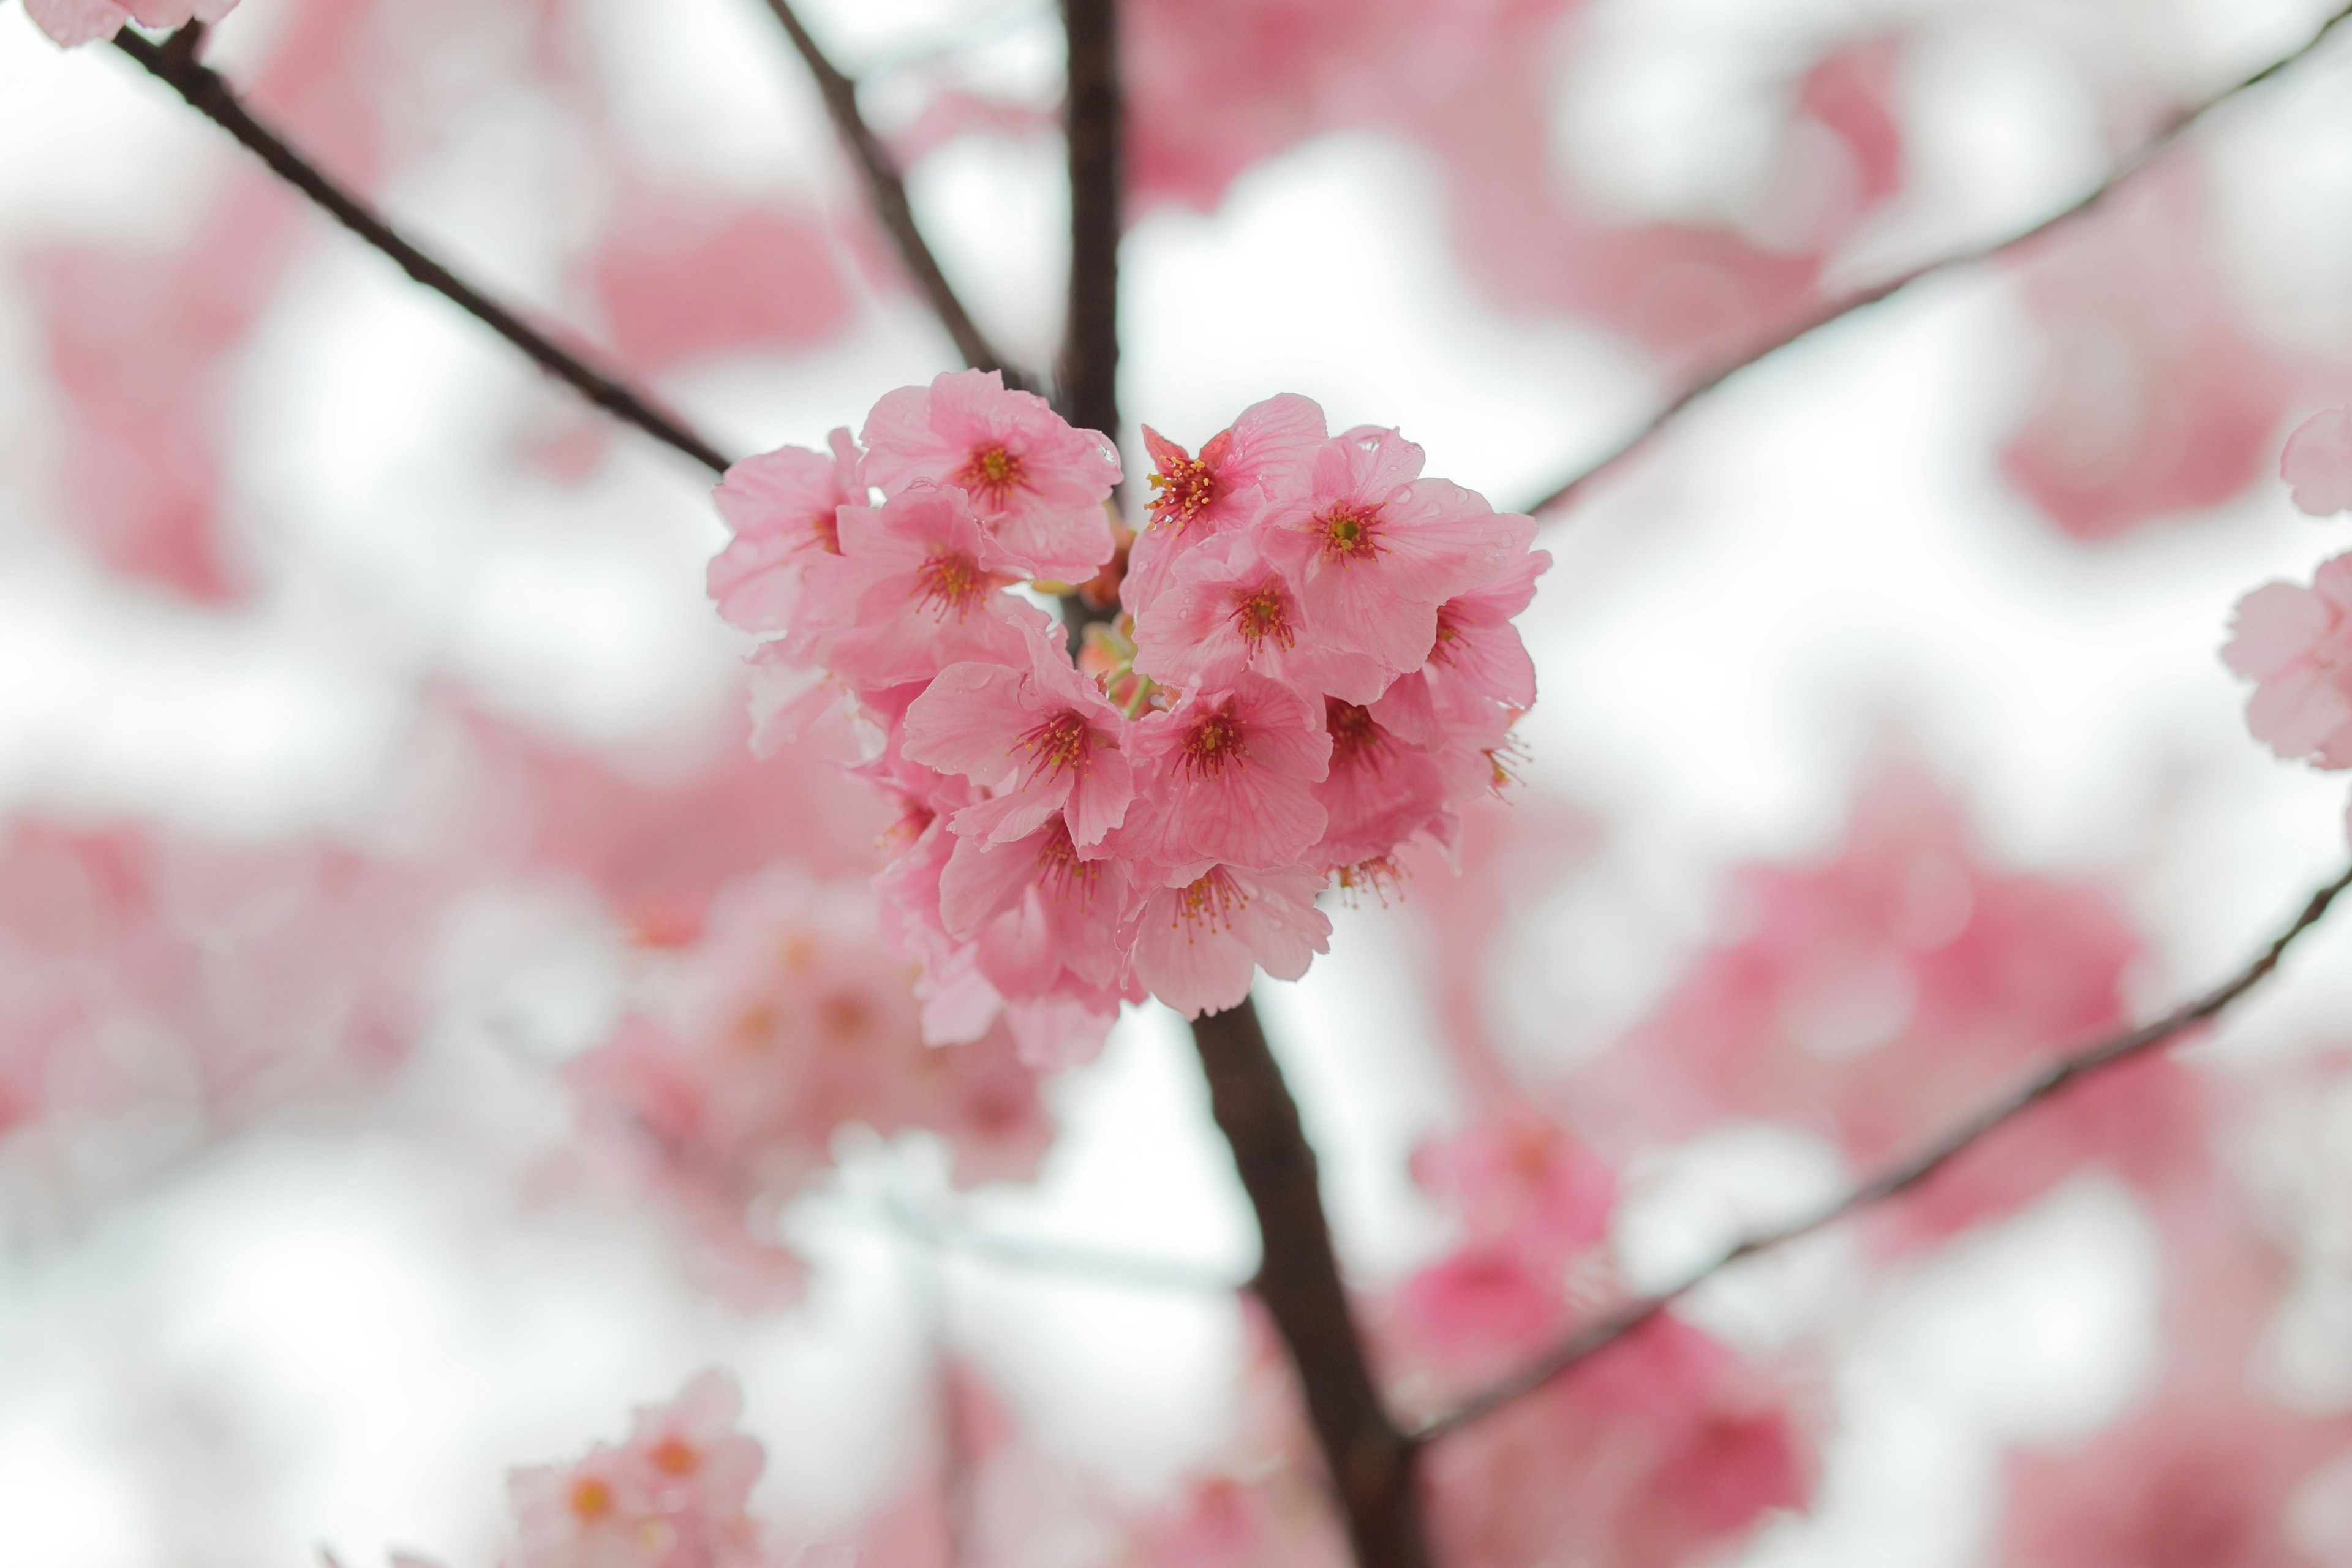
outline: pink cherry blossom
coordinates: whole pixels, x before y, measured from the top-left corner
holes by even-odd
[[[516,1469],[509,1478],[520,1548],[508,1568],[771,1568],[782,1556],[763,1545],[761,1529],[747,1510],[750,1493],[766,1462],[761,1444],[739,1431],[742,1399],[733,1377],[713,1369],[696,1375],[670,1405],[639,1407],[628,1439],[617,1447],[599,1444],[573,1463]]]
[[[1259,675],[1243,674],[1229,689],[1191,692],[1170,710],[1147,716],[1133,726],[1129,743],[1129,756],[1149,772],[1150,798],[1131,841],[1145,854],[1177,867],[1214,862],[1271,868],[1293,862],[1321,837],[1327,818],[1311,788],[1328,774],[1332,743],[1316,711],[1298,693]]]
[[[174,29],[193,21],[216,23],[236,8],[236,0],[25,0],[26,14],[58,45],[71,47],[110,37],[134,20],[151,30]]]
[[[1956,805],[1916,770],[1888,769],[1863,791],[1843,844],[1810,864],[1747,868],[1738,879],[1738,932],[1701,952],[1649,1017],[1581,1076],[1569,1097],[1582,1128],[1606,1153],[1652,1135],[1685,1135],[1722,1117],[1761,1118],[1825,1131],[1861,1170],[1895,1159],[1949,1121],[1954,1107],[1977,1103],[2058,1055],[2125,1024],[2124,979],[2140,944],[2109,891],[1990,863]],[[1884,1236],[1897,1246],[1929,1241],[2016,1207],[2090,1163],[2153,1195],[2198,1180],[2204,1166],[2205,1096],[2189,1068],[2153,1055],[2114,1071],[1998,1134],[1880,1215]]]
[[[808,641],[815,658],[860,692],[929,680],[951,663],[972,660],[1021,667],[1029,661],[1028,637],[1051,624],[1044,612],[1002,591],[1018,580],[989,563],[996,559],[962,489],[923,484],[902,490],[879,507],[845,506],[837,512],[837,553],[810,559],[803,598],[812,607]]]
[[[2352,408],[2336,406],[2321,410],[2299,425],[2286,441],[2280,461],[2280,477],[2292,487],[2293,503],[2308,514],[2318,518],[2352,509]]]
[[[1136,617],[1134,667],[1159,682],[1178,687],[1223,687],[1244,670],[1253,670],[1305,693],[1327,693],[1366,703],[1380,697],[1391,678],[1375,657],[1332,647],[1317,633],[1287,577],[1265,557],[1252,536],[1236,531],[1189,550],[1168,574],[1161,590]]]
[[[1101,434],[1072,428],[1038,395],[1005,389],[999,372],[944,372],[927,388],[903,388],[886,395],[874,407],[861,435],[866,452],[865,478],[893,498],[919,483],[955,487],[969,495],[991,544],[985,563],[992,571],[1013,566],[1023,574],[1076,583],[1088,580],[1111,558],[1114,547],[1105,504],[1121,476],[1117,453]]]
[[[2257,682],[2246,711],[2251,731],[2284,759],[2309,761],[2326,769],[2352,768],[2352,553],[2321,563],[2309,588],[2278,582],[2258,588],[2239,602],[2231,637],[2221,654],[2231,669]]]
[[[1531,521],[1494,511],[1478,495],[1444,480],[1420,479],[1423,452],[1391,431],[1355,431],[1318,447],[1304,494],[1276,506],[1266,519],[1268,553],[1285,568],[1318,634],[1333,647],[1374,656],[1395,673],[1418,668],[1427,660],[1435,639],[1438,605],[1501,574],[1532,537]]]
[[[1296,979],[1307,970],[1315,954],[1327,951],[1331,926],[1312,901],[1323,880],[1320,873],[1297,865],[1266,871],[1217,865],[1184,883],[1159,888],[1145,896],[1132,921],[1136,976],[1151,994],[1187,1018],[1235,1006],[1248,994],[1254,970],[1260,967],[1276,979]]]
[[[587,270],[622,362],[640,370],[657,370],[701,359],[805,349],[836,334],[853,319],[856,301],[821,216],[765,193],[752,201],[646,188],[630,184],[618,195],[614,215]]]
[[[1536,694],[1536,668],[1512,620],[1532,601],[1536,579],[1548,570],[1552,560],[1547,552],[1529,551],[1496,582],[1448,600],[1438,608],[1435,637],[1426,664],[1396,679],[1373,706],[1375,716],[1391,730],[1423,745],[1438,745],[1466,732],[1471,743],[1485,749],[1496,745],[1510,716],[1532,708]]]
[[[1659,1317],[1532,1395],[1431,1450],[1423,1472],[1443,1562],[1521,1566],[1565,1561],[1662,1568],[1718,1553],[1775,1510],[1800,1507],[1809,1489],[1810,1454],[1782,1388],[1700,1331],[1671,1317]]]
[[[872,890],[853,885],[815,883],[785,865],[733,886],[713,907],[707,935],[679,956],[680,973],[663,1005],[635,1016],[572,1069],[583,1108],[697,1223],[720,1262],[772,1261],[777,1244],[763,1227],[829,1160],[834,1131],[859,1121],[887,1135],[919,1129],[941,1135],[954,1150],[959,1178],[972,1181],[1027,1175],[1053,1131],[1038,1100],[1034,1075],[1016,1060],[1013,1042],[1000,1029],[950,1047],[926,1045],[908,970],[881,942]]]
[[[1093,680],[1074,668],[1057,634],[1032,635],[1026,670],[996,664],[961,663],[946,668],[908,710],[902,750],[910,761],[962,775],[1000,793],[957,813],[952,828],[999,844],[1027,837],[1057,813],[1069,823],[1067,837],[1083,851],[1098,845],[1124,818],[1134,790],[1130,769],[1120,746],[1128,721],[1106,700]]]
[[[2058,528],[2081,540],[2110,539],[2159,516],[2212,508],[2237,495],[2263,476],[2294,387],[2294,368],[2247,324],[2232,297],[2229,271],[2213,246],[2212,198],[2189,164],[2171,164],[2123,189],[2101,224],[2057,237],[2023,265],[2022,292],[2029,320],[2045,342],[2040,369],[2015,433],[2000,456],[2002,471]]]
[[[832,433],[830,456],[797,447],[785,447],[733,464],[714,494],[718,508],[735,538],[709,564],[707,585],[722,618],[743,630],[765,634],[785,631],[793,626],[806,566],[813,554],[840,554],[836,513],[842,506],[864,506],[869,494],[857,477],[860,457],[845,428]]]
[[[1424,831],[1442,843],[1452,841],[1452,807],[1492,787],[1493,765],[1484,752],[1463,745],[1420,746],[1391,731],[1371,710],[1332,697],[1326,700],[1326,727],[1332,742],[1329,771],[1314,793],[1327,813],[1326,831],[1314,850],[1319,863],[1333,868],[1381,860]]]
[[[1328,437],[1326,420],[1319,405],[1297,394],[1284,394],[1249,406],[1228,427],[1204,443],[1196,458],[1146,426],[1142,437],[1155,465],[1148,524],[1136,539],[1122,587],[1122,602],[1138,615],[1158,596],[1179,549],[1226,530],[1254,523],[1270,503],[1303,483],[1313,451]]]
[[[1127,870],[1117,859],[1085,859],[1058,816],[1025,837],[994,846],[972,837],[958,839],[940,879],[940,919],[950,934],[972,943],[977,967],[996,993],[1014,1006],[1013,1028],[1030,1060],[1051,1047],[1050,1066],[1097,1052],[1121,1001],[1125,963],[1118,923],[1128,903]]]

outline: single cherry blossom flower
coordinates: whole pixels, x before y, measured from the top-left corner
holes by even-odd
[[[1228,689],[1192,691],[1171,710],[1139,720],[1129,735],[1129,758],[1150,771],[1150,805],[1136,832],[1127,836],[1129,846],[1171,868],[1222,863],[1268,868],[1290,865],[1322,835],[1327,815],[1311,790],[1328,773],[1331,743],[1307,699],[1265,677],[1244,673]]]
[[[1329,647],[1309,624],[1297,595],[1284,574],[1265,557],[1249,533],[1234,531],[1218,537],[1188,552],[1169,576],[1163,589],[1135,619],[1135,668],[1160,683],[1181,688],[1223,686],[1244,670],[1255,670],[1309,696],[1329,693],[1364,703],[1380,698],[1391,675],[1373,656]]]
[[[1484,792],[1490,773],[1484,755],[1464,745],[1425,749],[1405,741],[1384,727],[1370,709],[1330,697],[1326,700],[1326,727],[1331,740],[1330,765],[1326,778],[1314,786],[1315,796],[1327,812],[1327,828],[1313,850],[1317,864],[1338,868],[1382,859],[1425,828],[1444,841],[1453,836],[1442,826],[1452,805]]]
[[[1133,794],[1131,772],[1120,747],[1127,721],[1105,699],[1093,680],[1073,668],[1056,632],[1033,635],[1025,670],[994,663],[963,662],[946,668],[908,710],[901,750],[910,761],[967,777],[1000,793],[956,814],[953,829],[999,845],[1028,837],[1058,812],[1069,822],[1068,835],[1083,852],[1098,845],[1123,819]]]
[[[1006,1018],[1027,1059],[1039,1066],[1061,1067],[1098,1053],[1121,1001],[1124,953],[1118,927],[1128,899],[1127,868],[1115,858],[1083,859],[1061,817],[1055,816],[1025,838],[994,847],[974,837],[959,839],[940,878],[940,917],[948,931],[970,941],[979,971],[1006,1003]]]
[[[1435,637],[1426,663],[1391,684],[1374,708],[1381,724],[1418,743],[1434,746],[1465,731],[1486,748],[1498,744],[1509,715],[1532,708],[1536,694],[1536,668],[1513,622],[1532,599],[1536,579],[1552,564],[1548,552],[1532,551],[1521,556],[1496,581],[1448,600],[1438,608]]]
[[[2292,487],[2293,502],[2310,516],[2322,517],[2352,509],[2352,409],[2336,405],[2320,411],[2298,426],[2286,440],[2280,461],[2280,477]]]
[[[1113,555],[1113,542],[1105,505],[1121,475],[1117,452],[1104,436],[1073,428],[1035,395],[1005,389],[999,372],[942,373],[927,387],[900,388],[878,400],[863,429],[864,478],[893,497],[922,482],[959,489],[968,496],[990,542],[989,568],[1076,583],[1089,580]]]
[[[1205,442],[1195,458],[1147,426],[1141,430],[1146,448],[1155,464],[1148,526],[1132,545],[1121,601],[1135,614],[1157,597],[1180,551],[1223,531],[1253,524],[1271,502],[1302,486],[1313,451],[1328,437],[1323,410],[1309,398],[1286,393],[1249,406],[1225,429]]]
[[[858,691],[929,679],[950,664],[972,660],[1019,666],[1028,662],[1027,634],[1051,625],[1045,612],[1003,591],[1018,579],[987,563],[995,559],[964,492],[952,487],[919,485],[892,497],[880,507],[845,506],[838,510],[838,552],[810,561],[804,598],[815,621],[810,640],[816,658]]]
[[[2329,770],[2352,767],[2352,553],[2321,563],[2311,587],[2275,582],[2254,590],[2238,603],[2231,638],[2221,652],[2229,668],[2258,683],[2246,709],[2250,731],[2283,758],[2309,761]]]
[[[209,24],[221,20],[234,9],[238,0],[25,0],[26,15],[57,43],[67,47],[108,38],[133,21],[152,30],[175,29],[194,21]]]
[[[1306,972],[1317,953],[1327,952],[1331,924],[1313,902],[1323,879],[1318,871],[1297,864],[1260,871],[1220,864],[1184,882],[1154,889],[1145,896],[1131,921],[1135,976],[1151,994],[1188,1018],[1233,1007],[1246,997],[1256,968],[1277,979],[1297,979]]]
[[[845,428],[832,432],[830,456],[791,446],[730,466],[715,493],[718,509],[735,537],[708,567],[707,585],[723,620],[754,634],[790,629],[799,601],[805,565],[814,554],[839,555],[836,512],[843,505],[865,505],[869,494],[856,475],[860,458]]]
[[[1476,494],[1444,480],[1419,479],[1423,451],[1390,431],[1352,431],[1317,448],[1305,493],[1273,508],[1265,521],[1267,552],[1286,572],[1320,637],[1339,648],[1373,655],[1396,673],[1417,668],[1427,660],[1435,639],[1438,605],[1497,576],[1533,538],[1531,520],[1496,512]]]

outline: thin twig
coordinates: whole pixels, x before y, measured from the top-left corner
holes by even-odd
[[[857,84],[834,66],[797,16],[788,0],[766,0],[814,77],[839,137],[862,174],[877,216],[892,239],[902,262],[970,368],[1003,372],[1007,384],[1024,384],[972,320],[950,285],[914,218],[901,174],[890,155],[864,118],[857,100]]]
[[[223,78],[196,60],[194,45],[202,34],[185,29],[159,45],[127,26],[113,37],[113,44],[261,159],[273,172],[402,268],[414,280],[436,291],[491,329],[551,375],[571,386],[592,404],[717,472],[724,472],[730,459],[649,395],[563,348],[404,238],[355,195],[341,186],[249,112]]]
[[[1661,1291],[1635,1299],[1578,1330],[1537,1359],[1449,1412],[1421,1424],[1411,1436],[1417,1444],[1437,1439],[1537,1390],[1632,1331],[1727,1268],[1816,1233],[1837,1221],[1921,1184],[1996,1130],[2092,1074],[2152,1050],[2222,1012],[2273,973],[2293,943],[2322,920],[2334,901],[2352,885],[2352,868],[2313,894],[2295,919],[2249,964],[2220,986],[2151,1023],[2096,1042],[2058,1060],[1970,1115],[1916,1152],[1804,1218],[1745,1238]]]
[[[1682,389],[1613,447],[1523,510],[1537,515],[1569,502],[1591,483],[1644,449],[1689,407],[1748,369],[1845,317],[1882,302],[1925,279],[1994,259],[2096,208],[2215,110],[2275,77],[2308,56],[2352,15],[2352,4],[2335,11],[2303,45],[2189,110],[2175,112],[2147,139],[2123,159],[2101,182],[2068,205],[2011,235],[1945,256],[1831,302]]]
[[[1061,0],[1067,44],[1066,130],[1071,207],[1071,252],[1067,317],[1057,376],[1061,411],[1072,424],[1119,439],[1118,396],[1119,260],[1124,180],[1124,102],[1118,74],[1118,8],[1113,0]]]
[[[1260,1229],[1261,1258],[1253,1287],[1288,1351],[1359,1568],[1429,1568],[1432,1560],[1423,1531],[1412,1442],[1395,1425],[1381,1398],[1341,1279],[1321,1201],[1317,1158],[1252,1005],[1245,999],[1239,1007],[1195,1019],[1192,1032],[1208,1086],[1212,1113],[1228,1144]]]

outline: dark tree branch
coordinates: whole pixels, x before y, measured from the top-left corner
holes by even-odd
[[[1216,1123],[1223,1133],[1260,1227],[1262,1257],[1253,1287],[1269,1312],[1296,1367],[1317,1437],[1361,1568],[1427,1568],[1430,1559],[1422,1531],[1411,1444],[1390,1418],[1379,1394],[1350,1312],[1321,1205],[1317,1159],[1252,1005],[1245,999],[1238,1008],[1200,1017],[1192,1026]]]
[[[717,472],[724,472],[730,459],[646,394],[601,370],[525,322],[518,314],[465,281],[396,232],[360,199],[339,185],[248,111],[225,80],[195,58],[200,32],[184,29],[159,45],[127,26],[112,40],[116,47],[168,85],[320,207],[401,267],[410,278],[452,301],[596,406]]]
[[[894,243],[902,262],[971,369],[1002,371],[1008,384],[1024,385],[1026,381],[1005,362],[969,314],[946,277],[914,218],[900,171],[864,118],[857,102],[857,84],[834,66],[796,16],[788,0],[767,0],[768,5],[788,35],[817,84],[837,133],[862,175],[876,215]]]
[[[2352,4],[2334,11],[2310,37],[2296,48],[2193,107],[2170,115],[2157,132],[2123,159],[2104,180],[2068,205],[2009,236],[1945,256],[1819,307],[1811,314],[1683,388],[1617,444],[1524,510],[1532,515],[1569,503],[1590,484],[1643,450],[1685,411],[1741,373],[1840,320],[1892,298],[1922,280],[1993,259],[2093,211],[2217,109],[2277,76],[2306,57],[2352,16]]]
[[[1807,1217],[1749,1237],[1657,1293],[1636,1299],[1576,1331],[1543,1355],[1448,1413],[1420,1425],[1411,1436],[1416,1444],[1437,1439],[1538,1389],[1632,1331],[1727,1268],[1804,1237],[1869,1206],[1905,1193],[1925,1183],[1990,1133],[2087,1077],[2173,1041],[2186,1031],[2216,1016],[2272,974],[2294,942],[2323,919],[2334,901],[2352,885],[2352,869],[2313,894],[2298,915],[2258,956],[2229,981],[2164,1016],[2065,1056],[1969,1116],[1907,1158],[1875,1175]]]
[[[1123,217],[1124,103],[1118,74],[1118,8],[1113,0],[1061,0],[1067,42],[1066,125],[1071,205],[1071,259],[1067,320],[1057,377],[1062,414],[1074,425],[1119,438],[1117,380],[1118,362],[1118,250]]]

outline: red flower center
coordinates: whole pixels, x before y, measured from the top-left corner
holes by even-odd
[[[1050,779],[1066,771],[1084,771],[1091,762],[1090,730],[1083,714],[1066,709],[1024,734],[1017,744],[1031,756],[1040,774]]]
[[[1003,510],[1014,490],[1025,485],[1025,468],[1021,458],[1001,446],[973,449],[952,481],[984,502],[989,510]]]
[[[941,552],[933,554],[915,572],[917,603],[935,606],[934,614],[943,619],[950,613],[960,621],[993,585],[971,556]]]
[[[1378,751],[1385,738],[1385,733],[1366,708],[1334,698],[1326,697],[1327,726],[1332,740],[1331,765],[1334,769],[1354,765]],[[1372,765],[1378,766],[1377,754],[1371,755]]]
[[[1346,563],[1371,559],[1382,552],[1379,541],[1380,504],[1362,505],[1353,502],[1339,502],[1313,520],[1326,561]]]
[[[1251,591],[1236,591],[1232,621],[1254,657],[1262,643],[1270,640],[1286,652],[1295,645],[1296,632],[1291,620],[1287,598],[1279,581],[1270,576]]]
[[[1216,488],[1214,476],[1205,462],[1196,458],[1162,458],[1160,470],[1150,476],[1150,483],[1155,493],[1149,506],[1152,526],[1172,525],[1181,531],[1213,501]]]
[[[1213,777],[1246,753],[1245,740],[1242,724],[1228,707],[1208,716],[1196,724],[1183,740],[1180,768],[1195,776]]]

